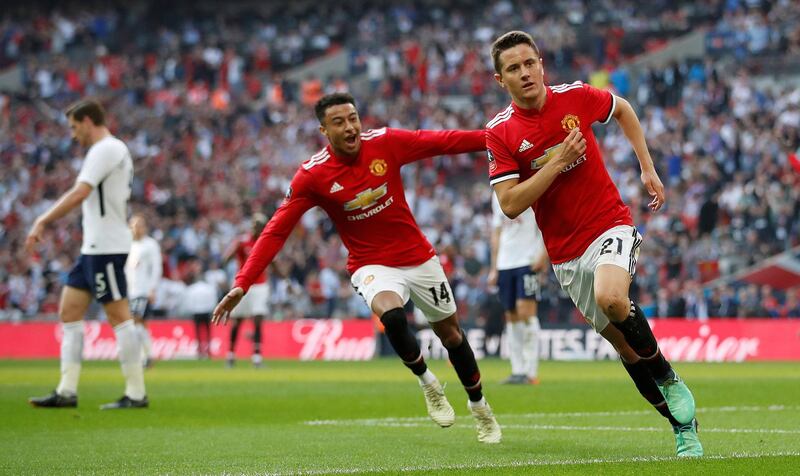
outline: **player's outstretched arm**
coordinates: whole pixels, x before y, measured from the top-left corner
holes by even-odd
[[[214,310],[212,316],[212,321],[215,325],[222,324],[226,324],[230,316],[231,312],[244,296],[244,290],[240,287],[235,287],[228,292],[217,305]]]
[[[242,297],[260,275],[264,272],[275,256],[282,248],[289,235],[304,213],[312,207],[317,205],[315,197],[310,193],[307,183],[309,176],[305,175],[301,168],[292,180],[290,188],[283,202],[261,232],[253,248],[235,278],[234,283],[234,288],[226,297],[230,296],[239,287]],[[231,308],[237,304],[238,300],[232,304]],[[224,306],[220,311],[224,313]]]
[[[640,122],[634,110],[628,101],[623,98],[616,97],[616,107],[613,116],[617,121],[626,137],[632,146],[642,169],[641,179],[648,192],[653,199],[648,205],[652,211],[657,211],[662,207],[665,201],[664,187],[656,171],[646,143]]]
[[[83,202],[88,197],[92,190],[91,186],[83,182],[78,182],[68,191],[62,195],[52,207],[36,219],[27,236],[25,242],[25,248],[28,253],[32,253],[36,244],[41,241],[44,231],[46,225],[64,216]]]
[[[443,155],[478,152],[485,150],[485,132],[481,130],[418,130],[412,131],[400,129],[391,129],[391,138],[393,144],[401,151],[400,160],[403,165],[422,159]]]

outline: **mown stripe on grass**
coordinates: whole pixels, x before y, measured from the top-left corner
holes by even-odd
[[[683,460],[685,458],[657,456],[639,456],[641,457],[615,458],[557,459],[556,460],[540,459],[502,462],[495,463],[489,462],[482,462],[458,464],[428,465],[393,467],[374,466],[358,468],[325,468],[286,472],[268,473],[277,476],[291,476],[333,474],[352,474],[382,472],[421,472],[455,470],[470,470],[560,466],[610,464],[643,463],[665,462]],[[736,453],[705,456],[697,460],[716,460],[753,459],[773,457],[800,457],[800,452],[794,451],[784,452]]]
[[[637,411],[607,411],[585,412],[547,412],[512,414],[495,414],[500,418],[537,418],[560,417],[580,417],[607,416],[611,417],[626,416],[649,415],[653,414],[653,410],[641,410]],[[386,423],[404,423],[425,422],[429,421],[429,417],[388,417],[377,419],[352,419],[312,420],[303,422],[303,424],[312,426],[361,425],[376,425]],[[800,410],[800,406],[770,405],[763,406],[727,406],[698,408],[696,413],[753,412],[771,412]]]

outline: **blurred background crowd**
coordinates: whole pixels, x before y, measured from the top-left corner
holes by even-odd
[[[555,84],[579,79],[628,98],[637,109],[658,171],[667,188],[667,208],[651,215],[635,156],[616,124],[595,128],[608,168],[644,237],[633,293],[649,316],[800,317],[800,289],[743,284],[730,277],[800,244],[800,86],[774,78],[797,75],[800,68],[800,5],[795,1],[738,0],[690,1],[558,0],[553,2],[420,0],[397,2],[235,2],[221,7],[214,2],[171,2],[169,8],[153,1],[59,2],[12,6],[0,12],[0,208],[0,318],[53,316],[62,282],[79,250],[80,226],[77,212],[48,230],[46,245],[32,258],[21,247],[32,220],[73,184],[85,151],[71,142],[62,109],[83,95],[100,98],[108,109],[111,130],[129,145],[136,165],[131,210],[143,213],[164,254],[164,276],[154,305],[161,315],[180,315],[182,290],[195,279],[209,280],[222,292],[229,286],[237,265],[221,260],[226,246],[248,229],[252,212],[274,213],[298,165],[326,144],[310,106],[325,93],[348,90],[357,98],[364,128],[388,126],[412,129],[480,128],[508,103],[507,94],[494,83],[489,47],[495,37],[511,28],[531,32],[543,53],[548,83]],[[477,154],[426,160],[403,168],[407,197],[420,226],[441,255],[464,319],[480,326],[498,308],[487,285],[491,208],[485,156]],[[344,268],[346,253],[328,218],[317,208],[306,214],[270,269],[272,318],[369,316],[369,311],[352,291]],[[550,273],[546,280],[541,316],[545,322],[576,322],[580,319]],[[682,54],[656,64],[643,64],[638,59],[666,48],[692,33],[702,35],[703,54]],[[346,67],[331,70],[324,61],[342,58]],[[13,72],[17,88],[1,88]]]

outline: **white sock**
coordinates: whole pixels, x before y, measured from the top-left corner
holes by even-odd
[[[81,368],[84,333],[84,323],[82,319],[81,321],[61,324],[63,333],[60,352],[61,368],[61,378],[58,386],[56,392],[61,395],[66,396],[77,395],[77,390]]]
[[[148,329],[143,324],[135,323],[136,329],[139,339],[142,351],[142,359],[144,363],[150,358],[151,354],[152,343],[151,336]]]
[[[520,322],[507,322],[506,327],[506,336],[508,340],[509,358],[511,365],[511,371],[512,375],[525,375],[524,356],[523,352],[524,338],[524,323]]]
[[[479,401],[475,402],[468,400],[468,404],[470,408],[478,407],[479,406],[483,406],[487,405],[487,402],[484,396]]]
[[[530,378],[534,378],[538,377],[539,358],[539,344],[540,324],[538,316],[531,316],[524,325],[524,332],[525,340],[523,345],[525,360],[526,375]]]
[[[125,395],[134,400],[141,400],[146,395],[143,374],[143,368],[141,360],[141,349],[138,337],[134,325],[134,321],[130,319],[114,327],[117,342],[118,354],[121,366],[122,372],[126,382]]]
[[[420,385],[425,385],[433,383],[437,381],[437,379],[435,375],[429,370],[431,369],[426,369],[425,373],[421,375],[417,376],[417,377],[419,381]]]

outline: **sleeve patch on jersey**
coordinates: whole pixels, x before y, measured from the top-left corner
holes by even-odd
[[[493,154],[490,149],[487,149],[487,156],[488,160],[489,170],[490,173],[494,172],[497,168],[497,164],[493,155]]]

